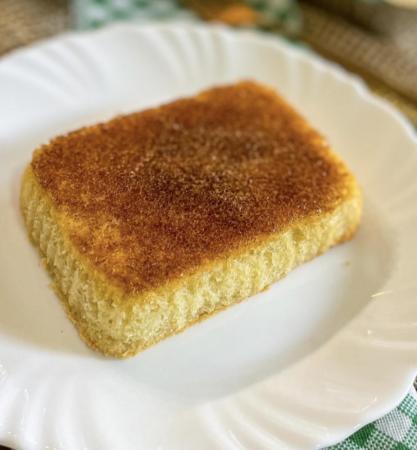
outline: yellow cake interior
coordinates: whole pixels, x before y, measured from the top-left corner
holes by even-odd
[[[62,231],[65,227],[65,215],[56,211],[51,200],[39,184],[30,166],[24,174],[21,195],[21,207],[31,239],[40,252],[67,313],[82,337],[90,346],[109,356],[120,357],[130,356],[206,317],[226,307],[261,291],[277,280],[285,276],[290,270],[322,253],[330,247],[351,237],[358,225],[361,209],[361,201],[358,189],[352,178],[349,195],[330,212],[301,220],[284,230],[266,237],[260,238],[249,246],[242,248],[226,258],[219,258],[191,273],[146,292],[128,295],[116,286],[110,284],[72,244],[69,238]]]

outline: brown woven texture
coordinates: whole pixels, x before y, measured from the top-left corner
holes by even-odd
[[[350,10],[346,7],[338,15],[336,6],[325,9],[316,4],[328,4],[328,0],[301,2],[301,9],[303,13],[304,25],[301,38],[324,56],[341,64],[350,70],[357,73],[363,77],[373,91],[394,103],[417,126],[417,12],[400,10],[385,7],[381,9],[355,10]],[[364,23],[369,23],[369,27],[364,28]],[[368,16],[374,16],[373,23]]]
[[[336,61],[350,70],[359,74],[374,92],[395,104],[413,123],[417,126],[417,12],[402,11],[387,5],[378,7],[351,0],[343,0],[336,2],[332,0],[311,0],[301,2],[301,9],[304,19],[304,27],[301,38],[324,56]],[[68,29],[71,26],[69,0],[0,0],[0,55],[40,39],[48,37]],[[210,0],[205,0],[201,3],[209,4]]]
[[[28,44],[37,40],[51,36],[63,31],[70,26],[69,2],[66,0],[0,0],[0,55],[14,49]]]

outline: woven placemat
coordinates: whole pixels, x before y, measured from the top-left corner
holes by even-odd
[[[61,32],[69,28],[71,23],[69,11],[69,2],[66,0],[0,0],[0,55],[43,38],[51,36]]]
[[[396,29],[401,29],[401,44],[391,44],[384,55],[379,50],[384,47],[380,40],[370,33],[359,29],[348,21],[337,17],[333,14],[318,7],[315,2],[301,1],[301,10],[304,21],[304,28],[301,37],[322,55],[336,61],[350,70],[357,73],[365,80],[372,91],[391,102],[417,126],[417,101],[413,98],[417,89],[417,26],[413,27],[411,22],[406,19],[402,29],[396,21]],[[51,36],[71,28],[72,24],[70,0],[0,0],[0,55],[43,38]],[[395,58],[402,61],[408,55],[415,51],[416,57],[409,62],[406,70],[392,57],[396,45],[402,48],[401,55]],[[370,53],[374,64],[364,71],[364,66]],[[381,78],[380,73],[386,74]],[[386,60],[391,62],[386,64]],[[381,71],[381,67],[386,69]]]
[[[301,7],[304,23],[301,39],[314,48],[317,52],[330,59],[339,63],[349,70],[360,75],[374,92],[390,101],[407,116],[417,127],[417,12],[412,12],[408,14],[397,14],[396,20],[392,26],[386,34],[366,29],[342,16],[338,15],[309,2],[303,1]]]

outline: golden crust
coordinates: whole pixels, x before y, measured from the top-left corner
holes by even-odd
[[[32,164],[33,174],[53,205],[60,228],[83,259],[98,273],[127,296],[151,290],[199,270],[203,266],[232,254],[240,248],[251,246],[273,233],[279,233],[294,224],[332,211],[349,197],[356,188],[355,181],[344,165],[331,153],[325,141],[296,112],[271,90],[250,81],[211,89],[195,97],[176,101],[161,107],[117,118],[107,123],[85,128],[55,139],[35,152]]]
[[[21,207],[30,236],[40,251],[64,307],[83,338],[91,347],[107,355],[121,357],[130,356],[207,317],[262,290],[300,264],[322,253],[332,246],[350,238],[357,229],[361,212],[361,196],[354,178],[317,133],[273,91],[254,83],[246,82],[209,90],[197,96],[143,112],[117,118],[104,124],[85,128],[58,138],[37,150],[22,180]]]
[[[119,289],[115,289],[77,250],[63,231],[56,208],[40,186],[30,166],[26,171],[22,181],[21,206],[30,237],[39,250],[53,281],[53,285],[69,317],[79,331],[80,335],[89,346],[109,356],[124,357],[133,355],[169,336],[180,332],[194,323],[205,319],[227,307],[263,290],[273,282],[283,277],[294,267],[315,257],[334,245],[351,238],[359,223],[361,208],[361,198],[355,184],[346,199],[330,212],[306,218],[298,223],[293,223],[289,229],[273,234],[256,245],[241,249],[229,256],[213,262],[209,267],[203,266],[193,274],[166,284],[152,291],[126,297]]]

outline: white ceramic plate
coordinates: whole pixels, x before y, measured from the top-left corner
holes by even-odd
[[[392,409],[408,391],[417,367],[417,308],[416,267],[417,241],[417,143],[411,127],[396,111],[370,94],[360,82],[337,67],[273,37],[200,26],[162,25],[141,27],[122,25],[96,32],[63,36],[10,55],[0,63],[0,442],[25,450],[53,448],[61,449],[140,450],[312,449],[339,441],[360,426]],[[85,348],[48,285],[49,281],[24,231],[18,207],[19,182],[23,167],[29,162],[33,148],[57,134],[125,112],[140,109],[216,84],[251,77],[275,87],[325,134],[356,174],[364,190],[365,208],[361,229],[353,241],[338,247],[298,269],[268,290],[126,361],[105,359]]]

